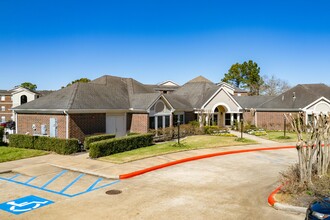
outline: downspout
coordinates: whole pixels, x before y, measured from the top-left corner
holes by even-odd
[[[66,116],[66,139],[69,139],[69,115],[67,111],[64,111],[64,113]]]

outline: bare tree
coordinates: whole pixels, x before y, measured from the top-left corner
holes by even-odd
[[[322,176],[327,174],[329,168],[330,160],[330,149],[329,144],[330,136],[330,114],[326,115],[322,113],[318,115],[311,115],[310,121],[305,122],[305,117],[304,113],[300,113],[295,115],[289,114],[290,115],[285,114],[285,116],[290,123],[297,135],[297,141],[296,148],[298,153],[299,165],[300,184],[306,184],[308,188],[313,188],[312,178],[312,174],[313,166],[317,166],[317,175]]]
[[[278,95],[290,89],[289,83],[284,80],[282,80],[278,78],[274,75],[271,75],[271,77],[267,76],[263,76],[264,82],[261,89],[261,94],[273,96]]]

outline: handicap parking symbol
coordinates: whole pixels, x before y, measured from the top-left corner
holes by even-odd
[[[32,195],[24,197],[18,199],[6,202],[0,204],[0,209],[17,215],[20,214],[37,209],[50,204],[54,203],[53,201],[49,200],[39,197]]]

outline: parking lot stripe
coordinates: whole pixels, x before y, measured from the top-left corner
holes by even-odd
[[[34,179],[38,177],[36,176],[35,176],[31,178],[24,183],[27,184],[34,180]]]
[[[43,189],[48,186],[48,185],[54,181],[62,175],[67,172],[68,172],[68,170],[64,170],[62,171],[58,174],[55,176],[41,187]]]
[[[103,185],[92,189],[88,191],[86,189],[86,191],[71,195],[71,197],[73,197],[87,193],[92,191],[106,187],[117,183],[121,181],[120,180],[116,180],[116,181]]]
[[[72,186],[74,184],[81,178],[86,175],[84,174],[80,174],[78,177],[65,187],[59,192],[62,193]]]
[[[21,174],[17,174],[12,177],[8,179],[12,179],[10,180],[17,178],[15,177],[21,176]]]
[[[85,191],[87,192],[92,190],[99,182],[103,180],[103,178],[99,178]]]

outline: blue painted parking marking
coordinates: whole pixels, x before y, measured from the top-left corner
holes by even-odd
[[[53,201],[39,197],[32,195],[24,197],[18,199],[6,202],[0,204],[0,209],[17,215],[34,210],[50,204],[54,203]]]
[[[57,179],[62,175],[68,171],[66,170],[64,170],[58,174],[46,183],[40,188],[45,188],[51,183]]]
[[[71,194],[65,193],[68,189],[72,187],[81,179],[87,175],[82,173],[67,185],[62,188],[62,189],[57,191],[55,190],[47,189],[48,185],[52,183],[58,179],[64,174],[69,171],[67,170],[62,170],[61,172],[57,174],[41,186],[42,187],[31,184],[32,181],[38,178],[38,176],[34,176],[24,182],[22,181],[15,180],[16,177],[21,176],[21,174],[17,174],[13,176],[8,178],[2,177],[0,177],[0,180],[14,183],[25,186],[44,191],[48,192],[67,197],[73,197],[87,193],[93,191],[103,188],[104,188],[117,183],[121,181],[119,180],[113,180],[113,181],[109,183],[109,182],[102,185],[98,186],[104,180],[103,178],[99,178],[93,182],[90,186],[86,187],[87,188],[83,190],[74,194]]]
[[[78,177],[65,187],[59,192],[62,193],[72,186],[73,184],[77,182],[80,178],[84,176],[86,174],[80,174]]]

